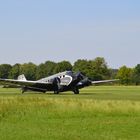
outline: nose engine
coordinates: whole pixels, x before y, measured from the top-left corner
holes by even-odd
[[[77,84],[77,88],[80,88],[78,89],[91,85],[91,80],[89,80],[89,78],[85,76],[80,72],[78,72],[77,74],[76,72],[76,76],[79,82]]]
[[[75,77],[78,79],[76,80],[80,80],[79,81],[84,79],[85,77],[81,72],[77,72],[75,75]]]

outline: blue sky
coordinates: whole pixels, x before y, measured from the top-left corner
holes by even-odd
[[[11,64],[28,62],[31,61],[38,64],[47,60],[57,61],[66,60],[70,61],[72,63],[78,59],[93,59],[98,56],[105,58],[109,66],[113,68],[118,68],[123,65],[126,65],[130,67],[133,67],[140,62],[140,0],[23,0],[25,1],[17,0],[5,0],[0,2],[0,63],[9,63]]]

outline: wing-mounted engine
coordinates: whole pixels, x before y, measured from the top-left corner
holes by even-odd
[[[61,83],[60,78],[57,77],[53,79],[53,84],[54,90],[54,94],[59,94],[59,92],[61,88],[60,81]]]

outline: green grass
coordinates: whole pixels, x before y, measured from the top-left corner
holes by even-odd
[[[45,140],[43,139],[52,140],[116,140],[140,140],[140,134],[139,132],[140,128],[140,87],[130,86],[99,86],[95,87],[91,87],[81,90],[81,95],[75,95],[71,92],[63,93],[59,95],[55,95],[50,93],[46,94],[37,94],[30,92],[22,95],[18,89],[0,89],[0,140]]]

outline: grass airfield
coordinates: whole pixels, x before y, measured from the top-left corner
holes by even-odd
[[[22,95],[19,89],[6,89],[0,88],[0,140],[45,140],[43,139],[52,140],[116,140],[139,140],[140,138],[140,86],[139,86],[99,86],[82,89],[79,95],[74,95],[72,92],[62,93],[59,95],[55,95],[51,93],[45,94],[36,94],[32,92],[29,92]]]

